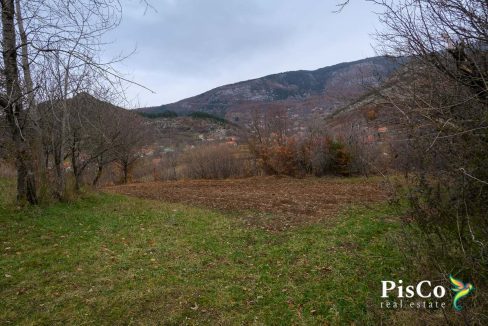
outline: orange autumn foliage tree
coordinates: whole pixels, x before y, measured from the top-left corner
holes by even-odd
[[[306,175],[322,176],[327,175],[349,175],[350,171],[351,155],[344,144],[327,136],[315,135],[311,134],[305,136],[291,135],[278,136],[275,132],[265,136],[262,134],[258,137],[251,135],[248,140],[250,150],[258,162],[265,173],[271,175],[286,175],[296,177],[300,177]]]

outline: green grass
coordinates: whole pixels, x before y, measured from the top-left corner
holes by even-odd
[[[399,224],[395,218],[397,212],[385,205],[368,208],[351,208],[329,223],[298,227],[288,231],[274,233],[246,226],[235,217],[212,211],[106,194],[89,194],[74,203],[61,203],[45,207],[23,208],[2,205],[0,209],[0,324],[145,324],[270,324],[277,325],[300,324],[376,324],[380,318],[387,318],[384,311],[378,311],[381,280],[403,273],[405,263],[393,240],[399,231]]]

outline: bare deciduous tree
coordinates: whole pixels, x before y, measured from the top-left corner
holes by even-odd
[[[126,183],[130,180],[130,172],[136,162],[141,156],[141,149],[142,145],[149,142],[151,136],[145,126],[142,118],[135,114],[130,117],[125,117],[117,121],[118,130],[120,130],[120,136],[118,137],[115,154],[115,157],[121,168],[123,175],[123,182]]]
[[[4,94],[0,99],[0,103],[5,113],[13,143],[15,147],[15,156],[17,172],[17,191],[19,200],[26,200],[33,204],[38,203],[36,187],[35,167],[31,145],[28,139],[27,131],[29,122],[28,115],[24,107],[25,103],[19,74],[17,57],[17,32],[15,24],[15,8],[13,0],[4,0],[0,2],[2,11],[2,41],[3,69],[5,76]]]
[[[65,184],[64,165],[66,138],[69,121],[67,117],[67,100],[81,92],[109,86],[115,92],[120,89],[120,82],[130,82],[113,68],[113,63],[123,59],[123,56],[103,63],[99,55],[103,46],[102,36],[119,25],[122,7],[119,0],[82,0],[74,1],[52,0],[6,0],[0,2],[2,13],[2,42],[0,42],[3,56],[1,66],[5,80],[0,84],[1,106],[6,118],[17,167],[18,198],[27,200],[32,203],[37,203],[36,171],[42,167],[35,161],[42,156],[35,152],[39,143],[43,144],[44,162],[49,162],[52,157],[56,180],[53,193],[61,199]],[[49,110],[38,110],[39,103],[52,108]],[[141,1],[148,9],[149,5],[145,1]],[[49,126],[46,133],[45,126]]]
[[[394,108],[399,109],[409,132],[402,155],[408,155],[405,167],[411,169],[412,176],[409,194],[416,221],[423,231],[433,263],[443,275],[460,270],[480,285],[487,284],[488,240],[488,220],[486,216],[488,197],[486,186],[488,182],[488,82],[488,3],[484,0],[410,0],[388,1],[375,1],[383,11],[380,16],[385,28],[378,33],[380,49],[390,55],[409,57],[409,62],[403,69],[403,76],[396,86],[396,91],[389,99]],[[476,299],[480,309],[475,313],[464,315],[466,323],[483,323],[486,319],[481,312],[488,303],[486,296],[480,294]]]

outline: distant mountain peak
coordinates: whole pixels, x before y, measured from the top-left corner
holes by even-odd
[[[248,115],[249,108],[259,106],[264,109],[271,104],[282,106],[295,111],[297,116],[302,117],[311,113],[314,108],[321,107],[324,112],[330,112],[366,93],[369,87],[378,85],[396,69],[398,65],[392,58],[381,56],[351,62],[347,62],[313,70],[301,70],[284,72],[221,86],[195,96],[173,103],[156,107],[138,109],[140,112],[155,113],[166,111],[174,111],[180,115],[184,115],[194,112],[203,112],[225,118],[231,121],[238,121],[245,122]]]

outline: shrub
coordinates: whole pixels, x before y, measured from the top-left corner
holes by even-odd
[[[183,177],[195,179],[222,179],[234,177],[242,177],[248,175],[248,168],[249,160],[241,155],[239,151],[236,147],[223,144],[217,145],[205,145],[189,150],[183,154],[181,160],[184,166],[182,170]]]
[[[139,112],[140,115],[147,118],[151,119],[162,118],[174,118],[178,116],[178,115],[176,112],[168,110],[164,110],[160,112]]]
[[[350,152],[342,142],[332,140],[328,137],[324,136],[310,136],[306,137],[283,137],[279,140],[271,136],[266,143],[254,144],[250,145],[253,153],[259,160],[265,173],[270,174],[286,175],[295,177],[310,174],[317,176],[332,175],[349,175],[351,159]]]

